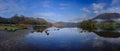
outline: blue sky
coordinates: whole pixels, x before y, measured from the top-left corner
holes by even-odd
[[[109,13],[113,12],[120,13],[120,0],[0,0],[0,16],[2,16],[8,18],[16,14],[28,16],[38,18],[43,18],[49,21],[53,22],[56,21],[54,22],[58,21],[73,22],[77,22],[92,18],[98,15],[99,14],[109,12]]]

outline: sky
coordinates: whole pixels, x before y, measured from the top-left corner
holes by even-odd
[[[9,18],[16,14],[20,15],[24,15],[30,17],[39,18],[43,18],[48,21],[53,22],[57,22],[61,21],[68,22],[79,22],[85,20],[90,19],[100,14],[105,13],[120,13],[120,0],[0,0],[0,16],[7,18]]]

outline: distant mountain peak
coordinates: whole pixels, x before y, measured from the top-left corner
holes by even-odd
[[[118,13],[104,13],[97,16],[98,17],[93,18],[93,20],[96,19],[101,19],[106,20],[119,19],[120,18],[120,14]]]

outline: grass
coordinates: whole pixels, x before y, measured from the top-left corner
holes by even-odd
[[[21,29],[24,29],[28,27],[26,25],[22,25],[10,24],[0,24],[0,30],[13,31]]]

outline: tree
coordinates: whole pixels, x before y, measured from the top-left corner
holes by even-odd
[[[78,26],[86,30],[91,31],[92,31],[92,30],[94,27],[94,22],[91,20],[85,20],[85,21],[78,23]]]

